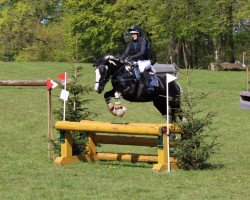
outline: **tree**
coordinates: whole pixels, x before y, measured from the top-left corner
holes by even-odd
[[[249,33],[243,30],[235,31],[235,24],[241,23],[249,17],[249,8],[250,0],[180,0],[176,1],[170,0],[143,0],[139,1],[127,0],[63,0],[59,1],[53,0],[45,0],[41,1],[37,0],[5,0],[0,3],[0,59],[8,61],[15,60],[42,60],[69,61],[73,53],[73,43],[75,35],[80,35],[80,41],[79,54],[86,58],[95,57],[99,57],[109,53],[117,54],[122,53],[125,46],[124,33],[131,25],[140,25],[151,39],[151,45],[157,57],[158,61],[167,62],[174,61],[179,65],[188,68],[202,67],[206,68],[213,59],[215,50],[219,52],[220,60],[234,62],[235,58],[242,50],[246,51],[248,43]]]
[[[21,51],[27,51],[27,49],[31,49],[31,54],[27,57],[31,57],[35,49],[36,53],[41,48],[45,49],[49,41],[44,40],[42,33],[46,27],[47,22],[58,22],[60,16],[59,14],[60,6],[57,1],[53,0],[40,1],[38,0],[33,1],[27,0],[20,0],[18,1],[6,1],[1,4],[0,15],[1,15],[0,26],[0,57],[2,60],[11,61],[15,60],[15,57],[18,56]],[[34,43],[39,43],[38,48],[33,49]],[[43,59],[44,55],[42,58],[38,56],[37,60],[38,59]],[[43,52],[39,54],[43,54]]]
[[[108,6],[108,1],[98,0],[94,1],[88,0],[82,0],[78,1],[70,0],[64,0],[63,3],[64,18],[64,22],[66,23],[68,28],[68,32],[71,38],[73,38],[77,35],[81,34],[80,41],[80,48],[81,52],[78,52],[86,57],[91,56],[96,56],[100,55],[103,51],[102,44],[108,44],[109,39],[106,31],[109,30],[109,23],[105,14],[103,10],[105,6]]]
[[[143,25],[146,20],[147,16],[146,11],[144,7],[149,4],[145,0],[141,1],[137,1],[127,0],[128,1],[120,0],[115,1],[107,0],[99,0],[95,1],[89,0],[74,1],[64,0],[64,12],[68,14],[65,15],[65,20],[68,24],[69,30],[72,37],[77,34],[81,34],[81,46],[82,54],[86,56],[91,56],[98,57],[108,53],[112,53],[116,54],[120,53],[124,46],[123,33],[131,26],[136,24]]]
[[[200,61],[200,57],[201,58],[205,57],[211,53],[211,49],[210,45],[212,40],[207,31],[207,16],[205,11],[206,3],[195,0],[182,0],[178,1],[163,1],[163,3],[159,3],[162,1],[155,1],[154,5],[151,9],[151,16],[150,21],[151,29],[153,29],[152,37],[156,44],[156,49],[163,53],[162,49],[165,49],[165,54],[160,54],[160,59],[168,61],[170,57],[181,66],[188,68],[201,65],[201,63],[208,62],[205,60]]]

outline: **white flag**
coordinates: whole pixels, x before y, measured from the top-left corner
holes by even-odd
[[[61,92],[60,97],[62,100],[67,101],[68,100],[69,92],[63,89]]]
[[[46,82],[47,90],[49,90],[53,89],[58,86],[58,84],[52,80],[50,79],[49,78]]]
[[[52,89],[56,88],[58,85],[57,83],[52,80],[49,81],[52,83]]]
[[[167,77],[167,83],[169,83],[177,79],[178,78],[172,75],[168,74],[167,73],[166,79]]]

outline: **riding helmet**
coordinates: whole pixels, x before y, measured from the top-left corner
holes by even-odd
[[[136,26],[133,26],[129,29],[128,30],[130,34],[134,34],[133,33],[141,35],[142,34],[142,30],[140,26],[134,25]]]

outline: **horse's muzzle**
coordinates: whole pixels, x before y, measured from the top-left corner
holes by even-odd
[[[96,90],[97,93],[100,94],[102,93],[102,90]]]
[[[102,93],[103,89],[104,88],[97,87],[99,88],[95,88],[95,91],[100,94]]]
[[[98,93],[100,94],[103,90],[103,89],[104,88],[100,87],[99,82],[95,82],[95,85],[94,90]]]

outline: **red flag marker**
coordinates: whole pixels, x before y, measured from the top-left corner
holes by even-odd
[[[48,90],[50,90],[51,89],[53,85],[50,80],[49,78],[46,82],[47,91]]]
[[[59,74],[58,77],[59,78],[63,81],[65,81],[65,73],[61,73],[63,74]]]
[[[49,78],[46,82],[46,84],[47,90],[54,89],[56,87],[57,87],[58,84],[52,80],[50,79]]]

